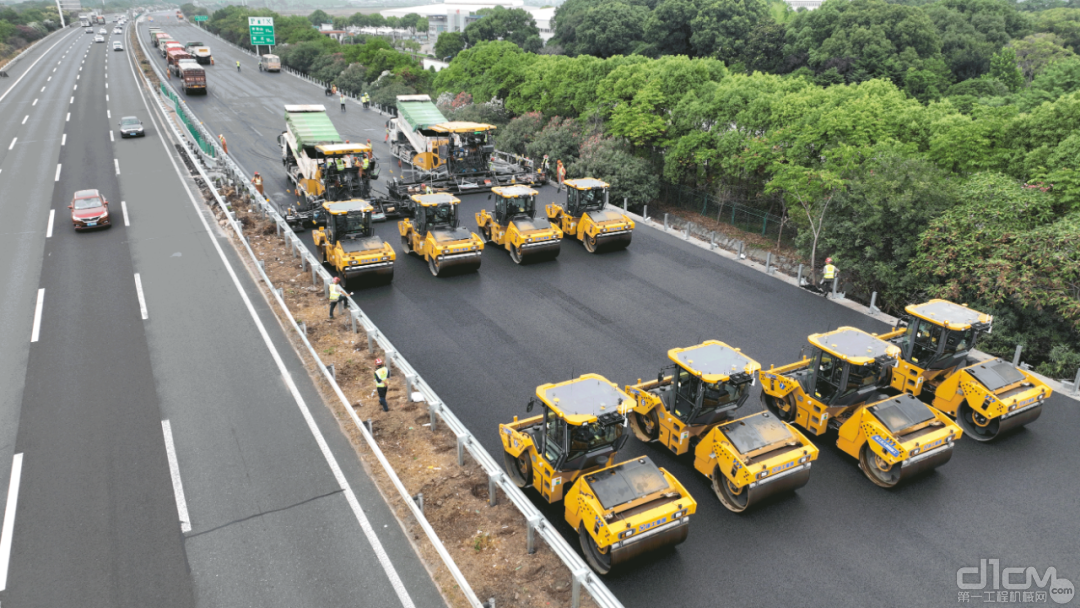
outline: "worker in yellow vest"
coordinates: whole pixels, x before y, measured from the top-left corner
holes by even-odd
[[[330,319],[334,319],[334,310],[336,306],[340,305],[345,312],[348,309],[347,296],[353,295],[344,291],[340,284],[341,280],[339,277],[334,277],[329,289],[328,299],[330,303],[329,315]]]
[[[258,171],[256,171],[251,181],[255,188],[260,194],[264,194],[263,187],[263,183],[262,178]]]
[[[821,282],[823,287],[828,287],[838,275],[838,268],[832,264],[832,258],[828,257],[824,268],[822,281]]]
[[[386,399],[389,371],[381,358],[376,358],[375,362],[376,368],[374,375],[376,386],[380,404],[384,412],[388,412],[388,404]]]

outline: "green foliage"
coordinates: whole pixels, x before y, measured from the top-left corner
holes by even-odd
[[[610,184],[610,201],[615,202],[626,198],[633,204],[646,204],[655,199],[658,194],[659,183],[657,177],[650,169],[647,161],[634,156],[627,148],[625,144],[616,138],[607,138],[595,133],[580,144],[579,158],[567,166],[567,175],[572,178],[597,177]]]
[[[573,50],[577,54],[585,54],[601,57],[630,54],[643,39],[644,25],[649,15],[649,11],[646,7],[627,3],[620,0],[614,0],[592,7],[582,15],[576,29],[576,43]]]
[[[434,52],[437,57],[441,59],[454,57],[464,49],[465,43],[462,34],[457,32],[443,32],[438,35],[438,38],[434,46]]]
[[[473,46],[485,41],[507,40],[526,50],[534,52],[541,46],[538,29],[534,19],[530,13],[521,8],[507,9],[501,6],[496,6],[490,9],[484,9],[485,13],[482,18],[467,25],[463,33],[463,40]]]
[[[540,132],[536,134],[534,139],[526,144],[526,153],[533,158],[542,158],[545,154],[549,155],[553,169],[557,160],[562,160],[565,167],[578,157],[579,150],[584,138],[580,125],[572,119],[554,117]]]
[[[770,19],[768,15],[769,10],[764,0],[707,0],[692,22],[691,44],[699,56],[715,57],[729,63],[742,56],[747,51],[747,40],[758,23]]]
[[[322,24],[331,23],[332,19],[327,13],[320,9],[317,9],[308,16],[307,18],[313,26],[318,27]]]
[[[692,52],[690,39],[693,33],[691,22],[697,14],[698,10],[695,0],[663,0],[650,15],[644,26],[644,40],[650,43],[657,54],[687,55]]]
[[[1005,85],[1010,91],[1014,92],[1018,91],[1024,82],[1024,78],[1017,64],[1016,52],[1013,48],[1005,47],[991,58],[990,76]]]
[[[525,53],[516,44],[506,41],[482,42],[475,46],[461,52],[448,67],[438,72],[434,82],[437,92],[448,91],[455,93],[466,91],[478,99],[505,98],[526,76],[530,64],[538,60],[541,56]]]
[[[544,126],[545,120],[539,112],[530,112],[510,120],[507,125],[496,132],[496,146],[500,150],[520,155],[528,154],[527,147]]]
[[[345,69],[333,80],[339,89],[343,90],[352,95],[356,95],[364,90],[366,72],[364,66],[358,63],[353,63]]]
[[[878,292],[884,309],[897,312],[905,305],[919,299],[924,286],[907,268],[918,251],[919,237],[931,221],[955,205],[959,180],[927,160],[907,155],[901,150],[886,148],[870,157],[847,182],[847,189],[837,196],[828,213],[828,227],[819,246],[841,265],[845,277],[865,293]]]
[[[1078,58],[1073,51],[1062,46],[1062,39],[1051,33],[1038,33],[1011,42],[1010,46],[1015,52],[1017,65],[1024,77],[1025,83],[1029,83],[1050,65],[1057,62]]]
[[[1080,8],[1056,8],[1033,14],[1033,23],[1035,31],[1052,33],[1060,37],[1062,45],[1076,52],[1080,52]]]
[[[988,72],[991,56],[1012,38],[1024,36],[1031,31],[1030,19],[1017,11],[1014,4],[1001,0],[943,0],[926,6],[925,11],[937,27],[942,43],[942,56],[957,80],[976,78]]]

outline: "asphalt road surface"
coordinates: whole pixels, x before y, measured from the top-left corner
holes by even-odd
[[[805,489],[739,516],[724,509],[689,461],[632,440],[622,456],[649,455],[679,478],[700,503],[689,539],[675,550],[653,555],[607,580],[628,607],[677,606],[937,606],[958,603],[957,570],[995,557],[1003,567],[1055,567],[1059,576],[1080,583],[1080,556],[1075,509],[1080,458],[1073,447],[1080,420],[1075,401],[1054,395],[1039,421],[991,445],[962,440],[949,464],[892,492],[873,486],[829,436],[815,440],[822,452]],[[809,334],[847,326],[882,332],[884,324],[653,229],[639,227],[627,251],[591,256],[577,243],[565,240],[558,261],[522,267],[514,265],[505,252],[489,246],[477,274],[439,279],[431,276],[422,260],[400,254],[392,285],[357,292],[356,300],[494,456],[501,452],[496,426],[522,414],[536,386],[593,371],[622,384],[653,376],[667,362],[666,351],[712,338],[734,345],[767,366],[795,361]],[[268,194],[279,206],[291,203],[275,137],[284,129],[284,104],[325,103],[342,137],[356,141],[371,138],[388,174],[390,151],[381,144],[386,117],[351,104],[343,115],[317,86],[287,74],[258,73],[254,59],[191,25],[163,24],[177,40],[201,39],[212,47],[218,66],[208,69],[209,95],[185,99],[210,129],[226,136],[230,152],[248,172],[261,171]],[[462,197],[462,225],[473,226],[472,214],[490,204],[484,194]],[[395,245],[399,242],[396,224],[379,224],[376,233]],[[551,521],[562,521],[561,505],[546,509]],[[742,414],[761,409],[755,392]],[[542,203],[562,198],[545,188]],[[969,597],[982,602],[981,590]]]
[[[364,603],[381,606],[443,606],[443,601],[415,552],[319,396],[264,299],[204,205],[192,201],[194,186],[136,84],[133,61],[75,28],[52,37],[17,65],[8,88],[1,89],[0,210],[7,221],[0,242],[0,311],[6,315],[0,333],[0,475],[5,501],[0,557],[0,602],[5,606],[340,606]],[[67,207],[75,190],[97,188],[110,202],[111,229],[75,234]],[[115,127],[121,116],[139,116],[147,137],[123,141]]]

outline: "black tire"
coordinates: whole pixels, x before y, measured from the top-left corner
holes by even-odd
[[[440,269],[435,257],[428,257],[428,266],[429,270],[433,276],[438,277],[440,273]]]
[[[745,486],[741,488],[734,487],[724,474],[715,466],[712,478],[712,488],[717,497],[724,506],[733,512],[742,512],[749,506],[750,502],[749,498],[750,488]]]
[[[656,407],[645,414],[641,414],[637,412],[632,412],[630,419],[634,432],[638,439],[647,442],[653,442],[658,440],[659,434],[659,421]]]
[[[878,486],[885,488],[891,488],[896,486],[902,478],[902,462],[898,462],[890,466],[878,457],[870,447],[869,443],[864,443],[860,451],[860,468],[869,479]]]
[[[796,408],[790,396],[780,398],[772,396],[762,391],[761,398],[768,411],[782,421],[788,423],[793,422],[796,416]]]
[[[583,240],[584,245],[587,251],[591,253],[597,253],[599,247],[595,236],[590,236],[586,234]]]
[[[606,551],[601,550],[591,536],[589,535],[584,526],[580,526],[578,532],[580,545],[584,556],[589,565],[600,575],[606,575],[611,571],[612,567],[610,551]]]
[[[523,489],[532,485],[533,477],[532,465],[528,450],[524,450],[518,457],[514,457],[508,453],[504,451],[504,467],[510,479],[514,482],[516,486]]]
[[[1000,429],[1000,418],[988,420],[979,413],[974,410],[965,402],[958,408],[956,421],[959,425],[964,430],[965,436],[979,442],[987,442],[993,440],[998,436]]]
[[[405,235],[401,235],[401,242],[403,249],[406,253],[412,253],[411,244],[409,238]]]
[[[513,261],[518,265],[522,264],[522,257],[520,251],[517,246],[511,244],[510,251],[510,256]]]

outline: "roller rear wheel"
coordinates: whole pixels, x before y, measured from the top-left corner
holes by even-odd
[[[770,412],[783,422],[792,422],[795,418],[796,409],[793,400],[790,395],[783,397],[774,397],[762,391],[761,398],[769,412]]]
[[[518,488],[525,488],[532,484],[532,469],[531,462],[528,451],[526,449],[517,458],[504,451],[504,468],[510,478]]]
[[[992,440],[998,436],[1000,428],[1001,418],[988,419],[965,403],[960,406],[958,413],[957,421],[964,431],[966,436],[980,442],[987,442]]]
[[[734,512],[742,512],[750,505],[750,487],[739,487],[724,476],[719,467],[715,467],[712,477],[712,488],[720,501],[725,507]]]
[[[433,276],[438,277],[441,270],[437,261],[433,256],[428,259],[428,264],[429,270]]]
[[[582,525],[579,529],[579,541],[581,545],[582,551],[588,563],[598,574],[605,575],[611,571],[612,567],[612,561],[610,552],[610,548],[600,548],[595,541],[588,533]]]
[[[598,249],[598,244],[596,236],[590,236],[586,234],[583,242],[585,247],[588,252],[592,253],[596,253]]]
[[[512,244],[511,243],[510,250],[510,257],[516,264],[520,265],[522,262],[522,256],[520,251],[518,247]]]

